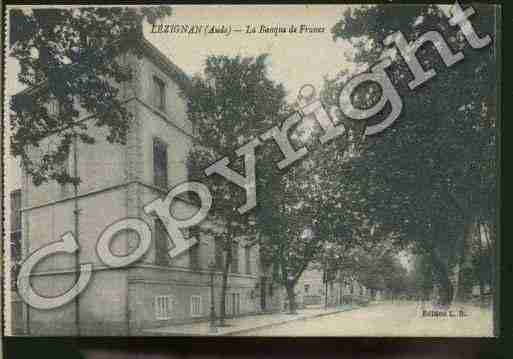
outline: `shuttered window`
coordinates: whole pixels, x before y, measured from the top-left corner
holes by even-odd
[[[160,110],[164,112],[166,111],[166,86],[164,81],[155,75],[153,78],[154,86],[154,105]]]
[[[168,174],[167,176],[168,168],[168,162],[167,145],[162,141],[156,138],[153,141],[153,158],[154,180],[154,184],[159,187],[163,188],[167,188],[168,184]]]
[[[199,254],[200,248],[200,243],[198,243],[194,245],[189,249],[190,268],[194,269],[199,269],[200,267],[200,252]]]
[[[10,219],[10,234],[11,278],[11,288],[16,291],[17,276],[21,264],[22,254],[22,226],[21,203],[21,190],[16,190],[10,193],[10,204],[11,208]]]
[[[48,115],[52,117],[57,117],[59,116],[61,111],[60,104],[59,100],[56,98],[51,98],[49,102],[48,103]]]
[[[198,295],[194,295],[192,296],[191,297],[191,316],[201,316],[202,314],[202,297]]]
[[[222,239],[218,238],[216,238],[215,241],[215,265],[218,270],[222,270],[223,268],[223,246]]]
[[[155,311],[155,315],[156,319],[163,320],[169,319],[172,317],[173,311],[174,300],[172,296],[168,295],[162,295],[160,296],[156,296],[154,300]]]
[[[232,244],[232,248],[231,249],[232,253],[231,272],[234,273],[239,273],[239,250],[238,252],[239,246],[237,242],[233,242]]]
[[[251,247],[247,246],[244,249],[245,254],[245,258],[246,274],[251,274]]]
[[[155,251],[156,249],[155,258],[155,265],[168,266],[170,263],[170,258],[168,253],[170,249],[169,246],[169,239],[166,228],[160,219],[155,219]]]

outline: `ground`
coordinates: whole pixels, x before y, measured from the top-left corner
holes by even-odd
[[[429,306],[414,302],[391,302],[378,304],[305,320],[291,322],[237,334],[241,336],[395,336],[428,336],[443,337],[447,336],[466,337],[474,337],[493,336],[493,317],[491,309],[484,309],[473,306],[455,306],[445,313],[453,317],[429,316],[435,313],[422,312],[434,309]]]

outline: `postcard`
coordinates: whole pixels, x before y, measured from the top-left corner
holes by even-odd
[[[7,336],[223,336],[494,337],[497,333],[498,207],[499,63],[499,5],[455,3],[448,5],[351,4],[311,5],[10,5],[6,7],[4,119],[4,327]]]

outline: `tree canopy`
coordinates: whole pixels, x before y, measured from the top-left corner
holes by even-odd
[[[225,298],[228,282],[228,273],[231,267],[233,254],[232,249],[235,240],[245,239],[244,245],[255,245],[256,224],[254,211],[241,214],[236,210],[244,201],[244,190],[218,173],[206,176],[205,169],[221,158],[226,157],[229,162],[229,168],[243,175],[248,173],[245,154],[242,158],[233,155],[240,147],[253,141],[266,129],[279,122],[286,110],[285,92],[281,84],[277,84],[268,77],[266,58],[266,54],[255,57],[208,56],[203,72],[193,77],[190,95],[187,99],[189,117],[195,129],[196,141],[188,156],[188,167],[191,180],[197,180],[208,185],[212,192],[213,202],[210,212],[210,219],[222,224],[223,230],[213,234],[224,253],[223,280],[221,298],[221,321],[225,316]]]
[[[394,6],[377,5],[348,10],[344,16],[332,29],[334,39],[342,38],[350,40],[358,50],[355,61],[369,64],[376,62],[384,49],[383,40],[393,32],[400,31],[411,41],[432,29],[442,33],[454,52],[461,50],[466,55],[463,60],[450,68],[446,67],[432,46],[422,46],[416,54],[426,69],[435,68],[438,75],[412,91],[405,85],[413,78],[404,60],[397,56],[387,72],[404,103],[401,115],[389,129],[364,140],[360,156],[355,156],[351,164],[354,178],[359,178],[358,188],[368,204],[368,214],[372,223],[387,227],[406,243],[414,243],[416,250],[429,253],[445,288],[449,286],[448,278],[452,267],[458,260],[458,250],[470,224],[478,220],[494,224],[496,199],[496,166],[495,162],[496,144],[496,63],[494,45],[478,50],[469,47],[458,28],[449,26],[448,19],[439,7],[430,5]],[[495,25],[494,7],[475,6],[476,15],[471,18],[475,28],[480,36],[494,33]],[[376,92],[369,100],[374,101],[382,95]]]
[[[144,20],[152,22],[173,12],[169,6],[152,6],[147,7],[75,7],[71,8],[9,9],[10,23],[10,55],[16,59],[20,66],[18,81],[29,88],[11,99],[10,108],[13,113],[11,125],[13,132],[11,139],[11,152],[13,156],[19,156],[26,172],[36,185],[52,180],[62,183],[78,183],[80,178],[75,178],[64,170],[60,164],[68,157],[73,139],[77,138],[84,143],[94,143],[95,139],[84,122],[79,117],[79,109],[83,109],[92,116],[95,126],[107,128],[106,138],[109,142],[125,144],[131,116],[119,95],[120,84],[129,81],[133,75],[130,66],[114,60],[127,50],[131,41],[142,36],[142,28]],[[42,150],[42,156],[36,160],[30,154],[30,149],[38,148],[42,140],[52,135],[56,138],[56,147]],[[58,105],[58,115],[52,113],[48,105],[52,100]]]

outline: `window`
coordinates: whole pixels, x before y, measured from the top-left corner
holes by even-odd
[[[156,296],[155,299],[155,315],[156,319],[164,320],[166,319],[170,319],[172,316],[174,301],[173,297],[169,295],[164,295],[160,296]]]
[[[251,248],[250,246],[246,246],[245,249],[245,258],[246,274],[251,274]]]
[[[238,293],[233,293],[232,296],[232,312],[233,316],[239,315],[240,313],[240,294]]]
[[[305,284],[304,286],[304,290],[305,294],[308,294],[310,287],[310,285],[309,284]]]
[[[202,314],[202,297],[198,295],[192,295],[191,298],[191,316],[201,316]]]
[[[153,142],[153,158],[154,180],[154,184],[159,187],[163,188],[167,188],[168,184],[167,169],[168,171],[167,165],[168,161],[167,156],[167,145],[160,140],[155,138]]]
[[[156,107],[160,110],[165,112],[166,108],[166,88],[165,83],[163,80],[156,76],[153,77],[154,83],[154,95],[155,107]]]
[[[237,242],[233,242],[232,245],[231,251],[232,253],[231,272],[234,273],[239,273],[239,255],[238,251],[239,247]]]
[[[160,219],[155,219],[155,252],[156,250],[155,259],[155,265],[168,266],[170,263],[170,258],[168,252],[170,248],[168,247],[169,239],[166,228]]]
[[[21,231],[21,190],[16,190],[11,192],[11,232],[14,232]]]
[[[215,246],[215,265],[218,270],[222,270],[223,268],[223,246],[222,239],[220,238],[215,238],[214,242]]]
[[[200,257],[199,253],[200,249],[200,243],[198,242],[189,249],[189,253],[190,267],[193,268],[198,269],[200,266]]]
[[[10,232],[11,278],[11,288],[16,291],[17,276],[21,263],[22,254],[21,252],[22,248],[21,244],[22,236],[22,226],[21,203],[21,190],[16,190],[11,192],[10,197],[11,202]]]
[[[231,311],[232,306],[231,305],[231,297],[227,292],[225,299],[225,310],[226,314],[229,314]]]
[[[49,102],[48,103],[48,109],[47,111],[49,116],[55,117],[59,116],[60,112],[60,103],[58,99],[56,98],[51,98]]]

